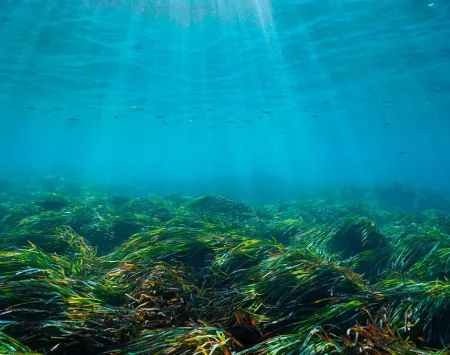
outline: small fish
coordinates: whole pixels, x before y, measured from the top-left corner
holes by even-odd
[[[236,122],[232,119],[225,121],[228,123],[234,123]]]
[[[79,121],[79,119],[71,117],[71,118],[68,119],[71,121]]]
[[[93,110],[97,110],[99,108],[95,107],[89,107],[89,109]]]
[[[312,117],[317,118],[320,116],[316,114],[313,114]]]
[[[392,125],[391,124],[390,122],[384,122],[383,125],[388,126]]]
[[[120,116],[114,115],[113,118],[122,118],[122,116]]]
[[[161,115],[157,115],[156,117],[162,119],[162,118],[166,118],[166,117]]]
[[[407,151],[400,151],[396,154],[402,155],[407,154]]]
[[[246,120],[243,122],[250,123],[252,122],[250,120]]]
[[[200,118],[199,116],[192,115],[191,118],[195,119]]]
[[[215,111],[215,109],[211,108],[206,108],[207,111]]]
[[[267,114],[271,114],[273,112],[271,111],[263,111],[263,113]]]
[[[29,110],[35,110],[35,107],[30,106],[26,108]]]

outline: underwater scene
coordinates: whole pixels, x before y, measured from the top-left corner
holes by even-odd
[[[0,320],[0,355],[323,355],[327,354],[412,355],[450,354],[450,2],[443,0],[4,0],[0,2]]]

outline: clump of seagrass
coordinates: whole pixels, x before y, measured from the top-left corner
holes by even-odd
[[[0,252],[0,278],[1,282],[0,307],[3,311],[0,315],[0,321],[3,326],[3,332],[10,337],[14,337],[25,345],[39,352],[53,351],[53,353],[74,354],[89,350],[92,355],[102,352],[105,348],[118,346],[121,340],[119,335],[121,323],[119,310],[112,308],[96,297],[97,284],[83,280],[93,272],[96,262],[95,253],[82,238],[69,229],[61,229],[60,234],[54,238],[63,238],[68,245],[67,256],[50,254],[33,243],[28,247],[11,251]]]

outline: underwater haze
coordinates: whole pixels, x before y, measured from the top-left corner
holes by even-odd
[[[444,194],[449,193],[450,40],[450,3],[442,1],[403,0],[399,1],[187,0],[170,1],[130,0],[8,0],[0,3],[0,164],[4,175],[51,176],[95,182],[132,184],[167,193],[220,193],[244,199],[287,195],[293,191],[348,186],[368,186],[398,182]]]

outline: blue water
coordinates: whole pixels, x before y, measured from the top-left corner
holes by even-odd
[[[170,192],[238,192],[239,196],[328,187],[388,184],[396,181],[445,193],[450,192],[450,3],[444,0],[353,1],[337,0],[306,1],[280,0],[128,0],[5,0],[0,3],[0,167],[3,175],[59,176],[65,179],[83,179],[100,183],[119,182],[142,184]]]

